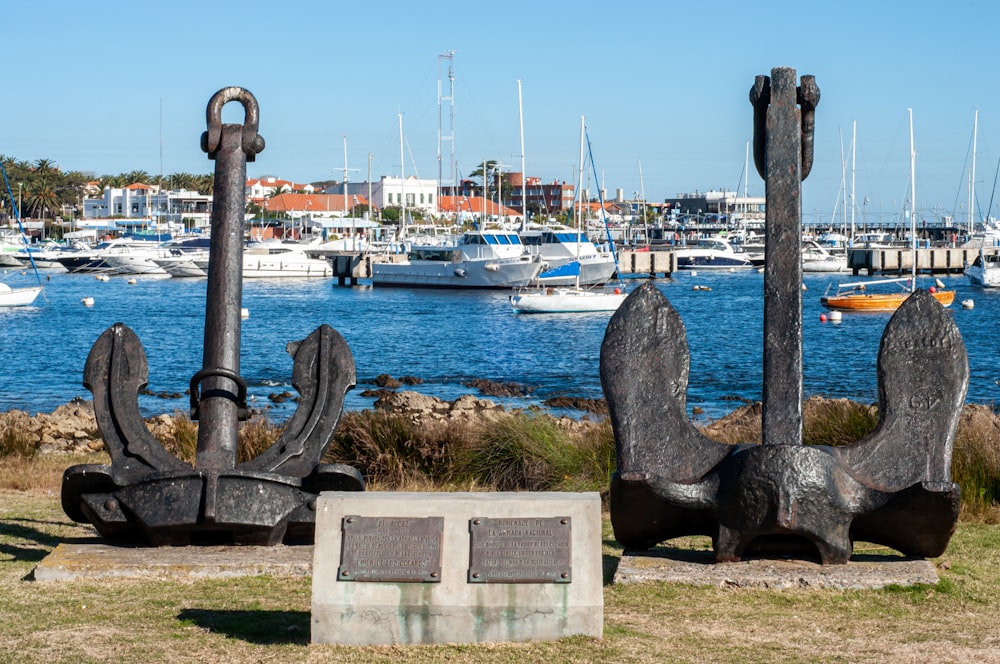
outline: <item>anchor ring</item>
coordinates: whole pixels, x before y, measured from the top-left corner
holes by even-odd
[[[199,387],[202,380],[210,376],[217,376],[226,378],[236,383],[238,390],[236,398],[236,402],[238,409],[238,419],[243,422],[248,416],[248,409],[246,404],[247,388],[245,380],[238,374],[230,370],[222,368],[206,368],[194,374],[190,382],[190,418],[197,421],[199,413]]]

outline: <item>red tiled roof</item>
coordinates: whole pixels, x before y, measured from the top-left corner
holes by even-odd
[[[345,209],[345,199],[343,194],[318,194],[284,193],[264,200],[263,204],[264,210],[279,212],[341,212]],[[347,195],[347,209],[349,210],[355,205],[366,205],[368,201],[365,196]]]

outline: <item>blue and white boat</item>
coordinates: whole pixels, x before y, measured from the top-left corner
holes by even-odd
[[[519,234],[528,253],[540,255],[543,265],[538,281],[542,286],[599,285],[611,281],[616,271],[615,256],[611,251],[602,251],[582,232],[561,224],[530,224]]]
[[[677,268],[682,269],[723,269],[727,270],[746,269],[754,267],[753,261],[747,253],[736,250],[728,240],[718,235],[700,239],[695,246],[674,250],[677,260]]]

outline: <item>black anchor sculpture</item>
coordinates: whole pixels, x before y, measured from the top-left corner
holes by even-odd
[[[970,376],[965,347],[954,320],[928,292],[917,289],[892,316],[884,331],[878,355],[879,423],[865,438],[844,447],[804,446],[802,440],[802,311],[800,246],[801,234],[801,183],[812,163],[812,127],[819,91],[812,76],[805,76],[796,90],[794,68],[774,68],[770,78],[758,76],[750,95],[755,111],[754,161],[766,182],[764,354],[762,445],[725,445],[709,440],[695,428],[685,413],[690,358],[683,323],[666,298],[652,284],[645,284],[631,294],[609,322],[601,350],[600,372],[615,435],[618,466],[610,486],[610,508],[615,537],[628,549],[645,550],[665,540],[684,535],[711,535],[716,562],[737,561],[750,554],[818,557],[825,564],[847,563],[857,539],[884,545],[911,556],[932,557],[943,553],[957,524],[961,492],[950,476],[953,441]]]
[[[242,254],[246,167],[265,146],[257,132],[259,114],[256,98],[246,89],[228,86],[212,96],[207,109],[208,130],[202,135],[202,148],[216,163],[202,369],[191,380],[191,418],[199,421],[196,461],[193,466],[169,454],[145,426],[138,407],[138,393],[147,383],[148,368],[144,350],[133,330],[118,322],[98,337],[85,363],[84,384],[93,393],[96,418],[112,463],[73,466],[65,470],[61,495],[64,512],[76,522],[91,523],[105,538],[136,541],[156,545],[221,544],[269,545],[312,540],[316,495],[325,490],[364,490],[361,473],[348,465],[320,463],[340,418],[345,393],[355,385],[355,367],[351,351],[340,334],[325,324],[288,349],[294,359],[293,382],[302,399],[279,439],[256,458],[237,464],[239,422],[247,418],[246,385],[239,371],[242,289]],[[244,125],[221,123],[222,106],[236,100],[245,108]]]

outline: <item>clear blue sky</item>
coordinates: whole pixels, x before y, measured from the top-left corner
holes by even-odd
[[[207,173],[215,167],[198,148],[208,99],[229,84],[247,87],[260,101],[260,131],[268,146],[248,168],[249,176],[273,175],[300,182],[342,178],[346,136],[351,181],[366,179],[370,152],[373,178],[400,173],[399,113],[408,145],[405,173],[437,178],[439,54],[455,52],[455,152],[461,174],[468,174],[484,159],[497,159],[520,171],[517,81],[522,80],[526,171],[547,181],[572,179],[578,156],[579,117],[585,115],[596,164],[608,191],[644,192],[649,201],[697,190],[740,189],[752,122],[748,93],[755,76],[784,65],[815,77],[823,95],[817,111],[815,167],[802,192],[806,219],[831,219],[840,196],[843,151],[849,150],[852,122],[857,122],[856,215],[896,217],[908,198],[909,164],[907,108],[913,108],[917,157],[917,206],[922,212],[966,215],[974,112],[980,110],[976,170],[977,218],[990,204],[1000,149],[1000,94],[997,39],[1000,5],[988,0],[957,0],[951,3],[844,2],[673,2],[563,3],[257,2],[36,2],[8,2],[2,11],[5,39],[4,100],[0,107],[0,153],[27,160],[52,159],[64,169],[113,174],[130,171]],[[750,166],[749,194],[763,196],[763,183]],[[224,120],[242,122],[235,103],[228,105]]]

